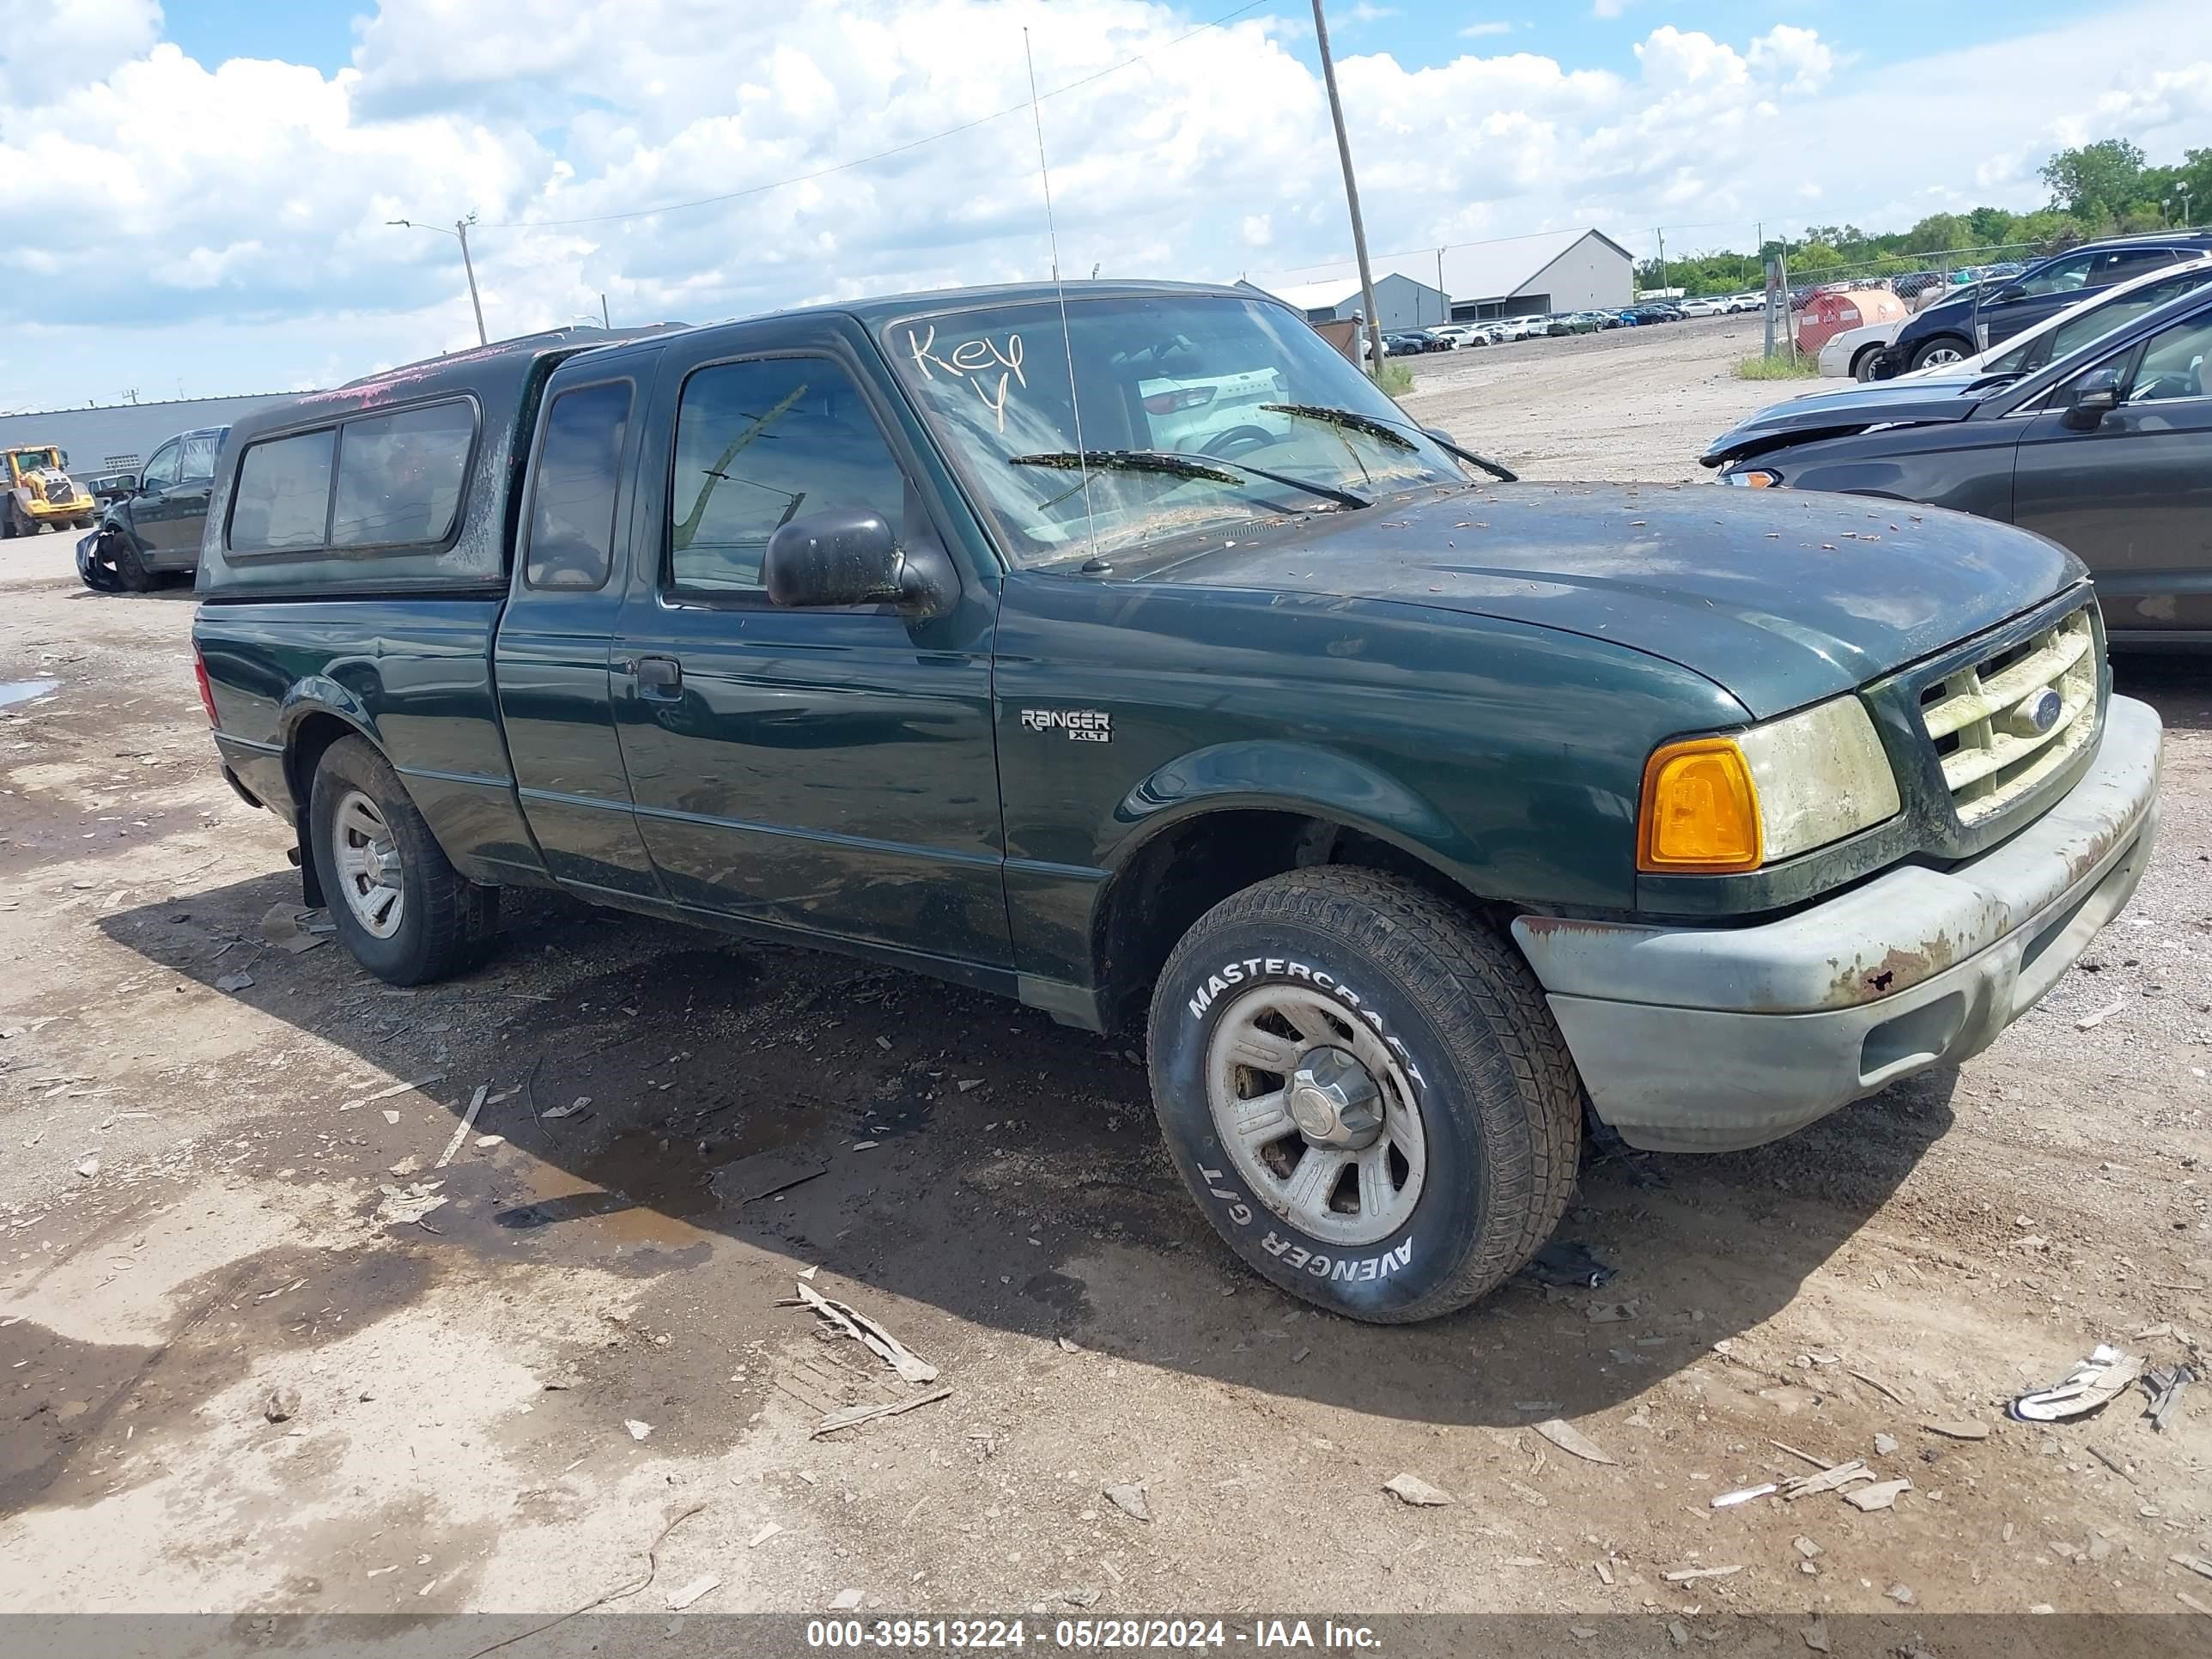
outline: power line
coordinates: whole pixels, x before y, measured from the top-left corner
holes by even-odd
[[[731,202],[816,180],[901,155],[1030,109],[1030,101],[1025,100],[1000,110],[878,152],[788,178],[703,198],[608,214],[563,219],[546,219],[488,223],[477,227],[482,230],[565,228],[613,222]],[[1266,3],[1269,0],[1248,0],[1245,3],[1166,42],[1042,94],[1042,98],[1054,98],[1096,82],[1207,32],[1218,29]]]

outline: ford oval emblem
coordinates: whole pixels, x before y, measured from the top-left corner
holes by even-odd
[[[2038,734],[2050,732],[2057,721],[2063,707],[2062,696],[2057,690],[2046,687],[2034,694],[2018,706],[2016,713]]]

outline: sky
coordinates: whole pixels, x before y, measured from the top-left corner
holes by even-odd
[[[487,324],[495,337],[585,319],[708,322],[813,301],[1048,275],[1052,264],[1038,161],[1040,120],[1064,273],[1288,283],[1350,254],[1350,234],[1308,3],[1285,0],[0,0],[0,410],[308,388],[474,343],[458,239],[428,228],[467,216]],[[2037,168],[2059,146],[2125,136],[2160,162],[2212,140],[2212,7],[2201,0],[1974,4],[1921,0],[1328,1],[1329,25],[1371,247],[1378,255],[1587,224],[1640,255],[1736,246],[1823,222],[1897,229],[1943,209],[2043,204]],[[1042,98],[1032,118],[1024,31]]]

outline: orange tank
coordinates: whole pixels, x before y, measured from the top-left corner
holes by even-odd
[[[1909,308],[1897,295],[1884,289],[1847,289],[1818,292],[1809,299],[1799,318],[1796,348],[1802,353],[1815,354],[1836,334],[1867,325],[1905,320]]]

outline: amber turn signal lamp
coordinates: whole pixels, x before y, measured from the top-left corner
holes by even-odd
[[[1644,778],[1638,828],[1638,870],[1650,874],[1739,872],[1757,868],[1763,856],[1762,830],[1756,789],[1743,751],[1732,738],[1708,738],[1666,744],[1651,755]]]

